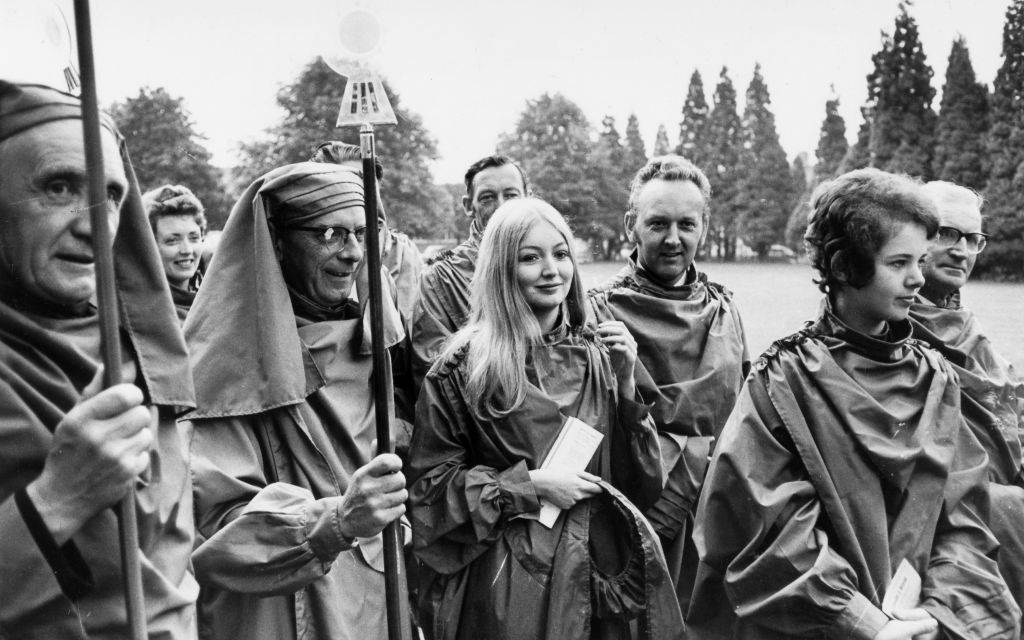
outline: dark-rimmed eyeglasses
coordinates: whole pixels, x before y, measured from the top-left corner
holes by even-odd
[[[324,247],[333,250],[338,250],[347,245],[349,238],[354,236],[357,243],[364,243],[366,232],[366,227],[364,226],[353,229],[339,225],[331,226],[300,226],[290,227],[289,230],[294,230],[312,233],[316,234],[317,238]],[[382,224],[378,222],[378,230],[381,230]]]
[[[979,253],[987,246],[987,234],[978,232],[972,233],[965,233],[953,227],[945,226],[940,226],[935,241],[938,246],[949,247],[956,245],[962,238],[966,240],[965,246],[968,253],[975,254]]]

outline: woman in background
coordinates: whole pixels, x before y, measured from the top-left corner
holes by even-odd
[[[144,194],[143,201],[156,241],[160,256],[179,318],[183,322],[195,298],[202,275],[200,266],[207,223],[203,205],[189,188],[179,185],[163,185]]]

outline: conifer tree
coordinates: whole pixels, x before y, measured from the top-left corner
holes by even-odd
[[[675,152],[689,160],[706,172],[709,168],[707,164],[709,150],[708,145],[708,122],[710,110],[705,97],[703,82],[699,71],[695,69],[690,78],[687,94],[682,110],[682,119],[680,123],[679,138]]]
[[[803,235],[805,231],[809,209],[809,198],[815,182],[814,168],[807,166],[807,158],[805,153],[799,153],[792,164],[791,179],[794,197],[791,206],[785,230],[784,239],[785,244],[795,251],[799,252],[803,251]]]
[[[862,122],[858,130],[857,139],[854,145],[850,146],[837,172],[839,174],[871,165],[871,157],[870,146],[871,130],[881,89],[881,81],[892,54],[893,40],[884,30],[881,34],[882,48],[872,55],[873,69],[866,77],[868,90],[868,96],[860,111],[862,115]]]
[[[770,108],[770,95],[759,64],[755,64],[753,76],[745,95],[745,105],[742,123],[742,151],[740,158],[739,188],[736,201],[739,206],[739,225],[743,241],[763,259],[772,245],[782,240],[794,199],[790,167],[776,131],[774,115]]]
[[[740,155],[742,150],[742,124],[737,111],[735,90],[727,69],[722,67],[714,96],[714,105],[707,122],[707,134],[708,151],[703,167],[711,183],[713,194],[707,245],[715,247],[718,257],[728,260],[735,260],[737,244],[737,220],[739,207],[738,196],[739,190],[738,179]]]
[[[586,230],[582,232],[610,258],[619,245],[617,241],[624,232],[622,228],[622,215],[627,208],[629,179],[631,175],[625,163],[626,150],[616,127],[614,116],[606,115],[602,121],[602,128],[592,154],[589,174],[594,185],[595,209],[588,218]]]
[[[984,210],[986,232],[991,233],[990,246],[979,257],[977,272],[1005,277],[1024,277],[1024,0],[1011,0],[1004,25],[1002,47],[1002,62],[993,84],[988,141],[989,178],[984,193],[987,203]]]
[[[958,37],[952,45],[947,68],[939,116],[936,129],[936,143],[933,161],[933,175],[937,178],[979,190],[983,188],[987,177],[985,173],[985,147],[988,124],[988,91],[985,85],[977,82],[966,43],[963,37]]]
[[[625,136],[625,146],[623,162],[624,170],[625,174],[631,177],[634,173],[644,166],[648,159],[644,142],[641,136],[638,119],[635,113],[631,113],[627,121]]]
[[[815,154],[817,162],[814,167],[814,177],[815,185],[837,175],[841,164],[849,149],[849,145],[846,138],[846,131],[845,120],[839,113],[839,98],[833,95],[825,104],[825,118],[822,123],[818,144]]]
[[[662,156],[672,152],[666,128],[664,124],[659,124],[659,125],[656,135],[654,149],[654,157]]]
[[[869,147],[872,166],[889,171],[930,178],[934,141],[936,116],[931,106],[935,91],[931,85],[932,69],[927,63],[920,39],[916,20],[908,13],[907,4],[900,2],[890,54],[883,64],[871,126]]]

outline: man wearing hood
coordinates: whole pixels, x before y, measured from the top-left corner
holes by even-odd
[[[692,544],[693,512],[715,438],[724,426],[750,364],[743,327],[730,291],[709,279],[694,265],[694,257],[708,230],[710,186],[703,172],[682,157],[669,155],[651,159],[634,177],[624,221],[627,235],[637,245],[626,266],[614,278],[587,293],[592,314],[597,321],[622,320],[639,345],[636,373],[639,396],[654,405],[652,413],[660,435],[663,467],[668,480],[660,498],[645,514],[661,537],[682,610],[686,610],[698,560]]]
[[[306,162],[282,167],[261,177],[247,189],[232,211],[218,245],[218,252],[184,326],[197,379],[197,410],[191,417],[196,436],[193,459],[198,531],[203,541],[192,554],[197,576],[204,589],[200,603],[200,635],[207,638],[359,640],[385,636],[386,628],[380,530],[403,514],[407,494],[398,455],[375,455],[375,419],[371,375],[383,375],[392,384],[391,362],[375,372],[370,350],[367,286],[362,244],[366,230],[362,178],[351,170],[338,165]],[[405,339],[404,327],[386,286],[384,340],[393,358]],[[407,416],[406,396],[399,393],[388,409]]]
[[[1021,439],[1024,426],[1024,384],[1008,360],[998,352],[973,312],[961,305],[960,295],[987,240],[982,231],[981,196],[964,187],[943,181],[933,181],[922,187],[938,208],[940,227],[924,270],[925,281],[909,312],[915,336],[941,352],[957,371],[962,392],[961,407],[966,422],[989,456],[989,487],[992,503],[989,524],[1000,543],[999,567],[1018,604],[1024,607],[1024,533],[1021,529],[1021,517],[1024,512],[1024,447]]]
[[[186,458],[190,434],[174,422],[180,410],[194,405],[191,375],[184,343],[123,141],[110,119],[103,118],[101,135],[122,343],[121,383],[100,392],[102,379],[100,326],[95,301],[96,286],[80,98],[47,87],[0,82],[0,218],[5,226],[0,238],[0,540],[0,638],[115,639],[129,636],[116,515],[112,508],[134,481],[146,626],[153,640],[186,640],[195,637],[195,602],[199,588],[188,567],[193,540],[192,493]]]

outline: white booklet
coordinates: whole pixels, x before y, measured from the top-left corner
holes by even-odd
[[[603,438],[602,434],[586,423],[574,417],[569,416],[540,467],[542,469],[557,469],[571,471],[581,471],[585,470]],[[562,509],[542,498],[538,521],[548,528],[552,528]]]
[[[890,616],[895,610],[915,608],[919,605],[922,587],[922,578],[904,558],[898,566],[888,587],[881,606],[883,613]]]

